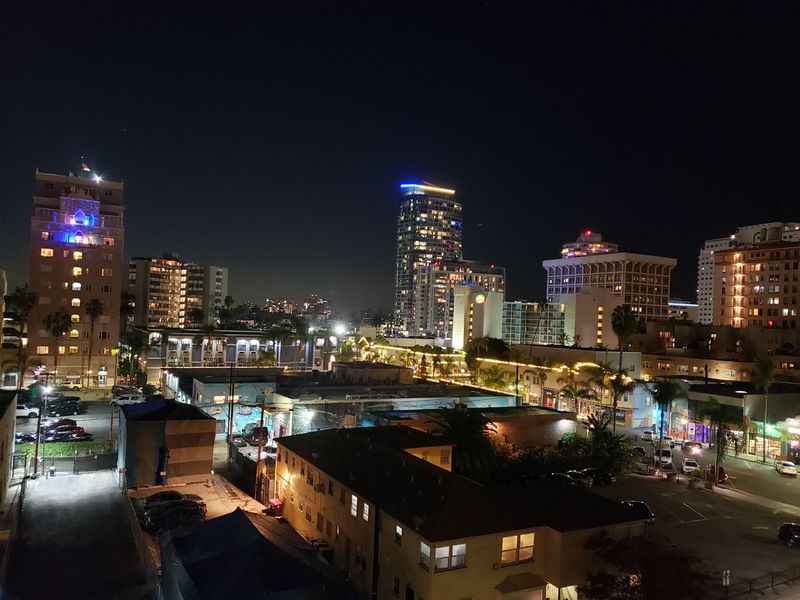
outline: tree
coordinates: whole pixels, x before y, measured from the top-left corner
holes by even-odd
[[[260,350],[256,359],[253,366],[260,367],[271,367],[275,365],[275,353],[270,350]]]
[[[20,336],[20,343],[17,349],[17,370],[18,374],[17,385],[17,392],[21,389],[28,360],[27,361],[22,343],[22,336],[23,336],[32,311],[38,300],[37,294],[31,290],[27,284],[16,287],[13,293],[5,297],[5,300],[8,308],[12,310],[14,314],[14,321],[17,325]]]
[[[57,371],[60,341],[70,328],[71,320],[70,315],[62,310],[48,314],[43,321],[43,325],[48,332],[55,340],[55,346],[53,372],[54,383],[57,383],[58,376]]]
[[[728,442],[728,423],[738,423],[738,415],[735,411],[721,404],[710,396],[707,401],[701,405],[698,417],[710,421],[713,433],[715,456],[714,468],[715,476],[715,482],[719,482],[719,469],[723,462]]]
[[[615,434],[616,429],[618,401],[626,394],[631,393],[635,389],[636,383],[628,374],[626,370],[622,369],[609,378],[610,386],[612,394],[612,430]]]
[[[612,313],[611,322],[612,320],[612,329],[618,338],[619,352],[619,371],[623,371],[623,354],[628,338],[638,329],[638,320],[628,304],[624,304],[616,307]]]
[[[483,413],[477,410],[471,410],[462,405],[457,405],[453,408],[445,407],[438,409],[432,419],[441,429],[443,434],[454,444],[454,451],[453,466],[457,472],[480,481],[491,476],[494,455],[491,441],[489,436],[496,433],[496,428]]]
[[[202,329],[206,342],[205,351],[201,352],[201,361],[204,366],[210,366],[209,357],[210,354],[213,360],[212,348],[212,344],[216,328],[213,324],[206,324]]]
[[[503,369],[496,365],[492,365],[480,370],[482,383],[487,387],[498,389],[503,389],[506,387],[508,374]]]
[[[205,311],[199,307],[195,306],[190,308],[187,312],[187,316],[192,325],[196,327],[201,325],[205,320]]]
[[[756,387],[763,391],[764,398],[763,427],[762,461],[766,463],[766,452],[767,440],[766,436],[768,411],[769,388],[775,377],[775,364],[771,357],[767,356],[761,356],[756,359],[752,376],[752,380]]]
[[[471,339],[464,349],[465,353],[465,360],[468,366],[471,370],[475,370],[477,362],[476,358],[491,358],[499,360],[508,360],[510,353],[510,348],[502,339],[485,337]]]
[[[653,392],[653,398],[655,403],[659,410],[659,432],[660,430],[658,449],[658,456],[660,454],[663,443],[665,424],[665,413],[671,412],[671,407],[674,400],[682,393],[683,389],[675,380],[667,379],[662,379],[655,382],[655,386]]]
[[[88,352],[88,360],[86,386],[89,387],[89,379],[92,369],[92,358],[94,346],[94,336],[96,321],[104,313],[104,305],[99,299],[90,299],[85,306],[85,310],[90,322],[90,326]]]
[[[628,537],[621,539],[613,539],[604,532],[587,541],[587,548],[596,558],[595,564],[600,564],[579,589],[580,597],[590,600],[689,600],[708,597],[712,587],[712,578],[703,568],[703,564],[696,556],[672,544],[665,538],[648,536]]]
[[[595,398],[595,392],[589,388],[582,386],[574,381],[569,381],[561,389],[559,393],[567,401],[572,404],[572,409],[576,414],[580,414],[580,403],[584,400],[591,400]]]

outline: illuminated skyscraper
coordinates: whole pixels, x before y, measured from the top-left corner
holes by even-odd
[[[455,190],[424,184],[404,184],[400,186],[402,196],[398,221],[397,238],[395,311],[395,325],[399,333],[414,336],[427,333],[431,286],[429,281],[430,265],[435,262],[462,258],[462,248],[463,206],[455,199]]]
[[[124,264],[124,222],[123,183],[105,180],[84,165],[80,176],[52,174],[36,171],[31,224],[30,284],[39,298],[29,320],[29,349],[51,374],[57,363],[58,379],[73,382],[82,379],[92,385],[111,385],[113,376],[115,357],[111,352],[118,346],[120,309]],[[69,315],[70,324],[66,334],[57,338],[42,325],[47,314],[63,311]],[[94,299],[102,303],[102,311],[93,324],[86,308]]]

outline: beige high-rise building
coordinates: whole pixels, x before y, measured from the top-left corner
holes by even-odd
[[[603,242],[599,233],[584,231],[576,243],[565,244],[562,248],[562,258],[542,261],[547,274],[546,285],[547,302],[555,302],[557,296],[577,293],[586,288],[607,288],[615,295],[621,297],[622,303],[630,305],[633,311],[645,319],[662,319],[667,317],[671,282],[671,273],[677,264],[676,259],[672,258],[618,251],[617,245]]]
[[[104,386],[113,384],[115,356],[111,353],[118,345],[121,294],[124,268],[124,216],[123,183],[105,180],[84,166],[80,176],[52,174],[36,171],[31,226],[30,285],[38,297],[38,303],[32,312],[28,327],[30,352],[52,373],[58,355],[56,379]],[[70,325],[66,335],[57,340],[45,327],[43,322],[47,314],[63,311],[69,315]],[[102,303],[102,311],[93,325],[85,307],[94,299]]]

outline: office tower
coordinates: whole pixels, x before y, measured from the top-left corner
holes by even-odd
[[[574,244],[565,244],[562,248],[562,258],[542,261],[547,274],[546,283],[547,302],[558,302],[557,297],[566,294],[573,294],[589,288],[609,288],[613,294],[622,298],[622,303],[630,305],[633,311],[644,319],[662,319],[667,317],[670,292],[671,272],[677,263],[676,259],[618,251],[618,247],[613,244],[603,243],[600,234],[585,230]]]
[[[714,277],[714,253],[720,251],[740,246],[757,245],[784,242],[800,241],[800,223],[792,222],[773,222],[748,226],[739,227],[735,233],[730,236],[706,240],[698,258],[697,292],[698,319],[701,324],[712,324],[714,317],[712,309],[714,302],[712,297]]]
[[[39,297],[29,322],[29,348],[49,371],[54,370],[57,356],[57,379],[76,383],[81,380],[87,385],[111,385],[115,360],[112,350],[118,346],[120,309],[124,264],[124,183],[105,180],[83,164],[80,175],[61,175],[35,171],[31,229],[30,285]],[[57,338],[42,325],[46,315],[62,310],[69,314],[70,326],[65,336]],[[95,318],[94,327],[86,309],[94,299],[102,303],[102,313]]]
[[[136,313],[134,323],[141,326],[177,328],[202,326],[215,323],[227,293],[228,269],[223,267],[200,265],[184,261],[177,256],[167,254],[160,258],[136,257],[129,262],[128,290],[135,298]],[[192,322],[193,308],[201,309],[203,316],[201,322]]]
[[[485,291],[505,293],[505,269],[491,264],[485,264],[474,260],[453,260],[435,261],[423,273],[429,283],[428,298],[428,312],[424,332],[439,338],[452,339],[453,323],[454,290],[461,285]]]
[[[453,308],[452,349],[461,350],[473,339],[483,337],[501,338],[502,331],[503,293],[487,291],[467,286],[456,286],[453,291]]]
[[[401,198],[397,232],[396,276],[395,297],[395,326],[398,333],[413,336],[425,333],[428,318],[430,297],[429,266],[437,261],[462,259],[463,205],[456,200],[456,191],[424,183],[420,184],[404,184],[400,186]]]
[[[739,327],[756,327],[797,329],[800,293],[800,241],[761,243],[721,250],[714,252],[712,300],[712,324]]]
[[[502,338],[508,344],[561,345],[565,343],[564,316],[564,306],[559,303],[542,303],[516,300],[518,301],[504,301],[502,323]]]

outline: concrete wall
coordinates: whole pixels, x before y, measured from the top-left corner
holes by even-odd
[[[16,403],[16,394],[14,394],[14,398],[10,400],[0,421],[0,506],[5,499],[12,472],[12,456],[14,451],[15,445]]]

